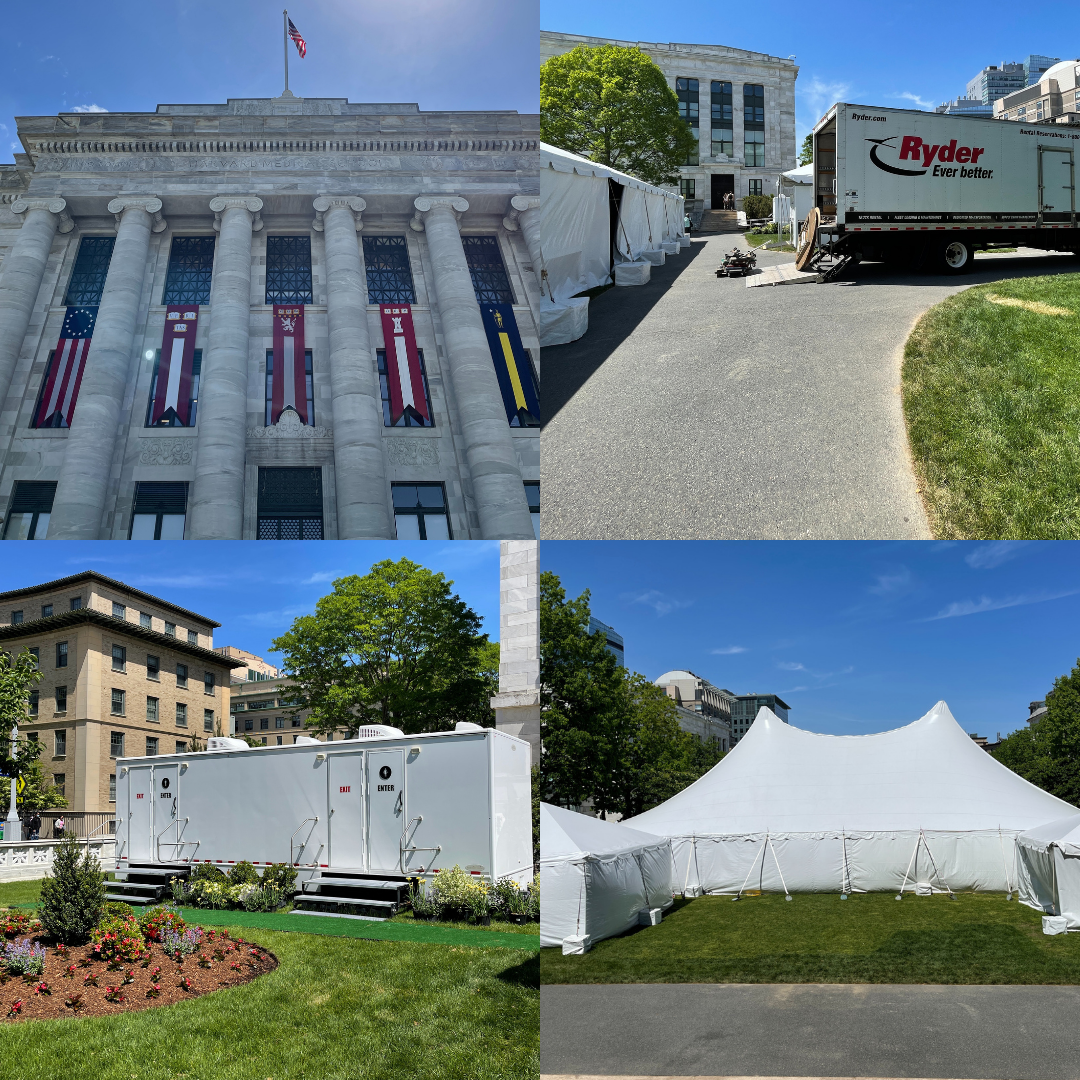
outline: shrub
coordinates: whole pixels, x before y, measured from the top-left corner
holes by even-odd
[[[185,929],[186,923],[174,906],[166,904],[154,907],[146,911],[139,917],[138,922],[143,936],[146,941],[162,941],[162,933],[166,928],[180,933]]]
[[[430,888],[426,888],[423,882],[418,880],[410,884],[409,899],[409,904],[415,916],[426,918],[437,918],[441,913],[441,907],[437,891]]]
[[[259,875],[250,861],[240,861],[231,868],[228,874],[228,881],[230,885],[253,885],[259,883]]]
[[[218,867],[209,863],[200,863],[194,867],[187,880],[191,886],[198,882],[206,882],[226,884],[228,879],[225,873]]]
[[[40,918],[44,930],[51,938],[67,943],[80,943],[85,941],[100,920],[105,905],[105,883],[98,861],[88,848],[81,854],[79,842],[74,838],[67,838],[57,846],[54,857],[53,872],[42,884]]]
[[[772,210],[773,196],[767,195],[747,195],[742,198],[744,212],[748,219],[772,217]]]
[[[535,921],[539,921],[540,915],[540,886],[539,877],[534,875],[529,884],[527,891],[528,905],[527,914],[530,919]]]
[[[143,932],[138,919],[132,914],[122,918],[105,917],[90,935],[95,947],[95,954],[98,958],[115,963],[133,963],[142,959],[147,953]]]
[[[274,886],[278,888],[285,894],[293,892],[297,871],[288,864],[276,863],[267,867],[263,872],[261,882],[263,886]]]
[[[490,896],[490,891],[487,885],[481,881],[476,881],[469,895],[469,907],[473,916],[478,920],[482,919],[490,914],[489,900]]]
[[[161,943],[163,951],[173,960],[181,960],[197,951],[202,941],[202,931],[200,927],[190,928],[182,932],[166,927],[162,931]]]
[[[187,906],[196,905],[192,888],[187,880],[176,877],[172,877],[170,883],[173,903],[179,906]]]
[[[225,882],[207,881],[196,882],[191,888],[190,895],[192,903],[198,907],[217,909],[223,909],[228,907],[231,899],[231,888],[227,883],[227,878]]]
[[[470,905],[470,899],[474,884],[473,876],[462,869],[459,865],[455,864],[453,868],[441,871],[435,880],[431,883],[429,888],[437,894],[440,904],[444,907],[450,907],[460,909],[468,909]]]
[[[284,904],[284,894],[280,888],[274,885],[264,885],[262,886],[242,886],[240,901],[245,910],[252,912],[259,911],[275,911]]]
[[[111,917],[123,919],[129,917],[134,917],[134,909],[127,903],[120,901],[107,901],[104,906],[102,916],[103,920]]]
[[[521,889],[517,882],[510,878],[503,878],[495,883],[493,890],[497,898],[497,909],[503,915],[514,915],[527,916],[530,912],[530,906],[529,893]]]
[[[14,943],[5,943],[2,961],[7,973],[14,976],[23,975],[41,975],[44,970],[44,963],[46,952],[45,947],[29,941]]]

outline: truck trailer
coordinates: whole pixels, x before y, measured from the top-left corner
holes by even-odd
[[[798,241],[798,269],[823,268],[825,278],[836,276],[847,263],[863,259],[887,261],[949,274],[971,270],[975,250],[991,245],[1012,246],[1018,244],[1053,251],[1080,252],[1074,183],[1076,146],[1080,138],[1080,125],[1049,123],[1040,124],[836,103],[814,128],[814,204]]]
[[[116,829],[117,879],[109,895],[135,902],[154,902],[167,893],[171,877],[185,877],[198,864],[210,863],[225,871],[243,859],[260,868],[284,862],[297,870],[295,908],[316,913],[387,917],[405,900],[410,879],[430,879],[454,865],[490,882],[508,877],[525,886],[532,878],[531,745],[498,730],[460,722],[454,731],[409,735],[382,724],[361,729],[356,738],[324,742],[301,736],[294,745],[253,748],[241,739],[211,738],[206,751],[117,760],[116,765]]]

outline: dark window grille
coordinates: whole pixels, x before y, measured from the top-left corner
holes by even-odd
[[[157,390],[161,356],[161,350],[157,349],[144,423],[145,427],[156,426],[162,427],[166,426],[179,427],[184,426],[177,415],[170,408],[155,426],[150,423]],[[194,349],[189,405],[189,427],[193,427],[197,419],[197,408],[201,375],[202,349]]]
[[[57,482],[41,481],[16,481],[14,487],[4,527],[3,538],[7,540],[42,540],[46,538]]]
[[[166,281],[161,304],[209,304],[210,298],[215,242],[215,237],[175,237],[172,242]]]
[[[115,241],[114,237],[84,237],[81,241],[64,300],[66,306],[99,305],[107,275]]]
[[[369,303],[415,303],[414,286],[405,237],[365,237],[363,243]]]
[[[265,397],[265,411],[264,420],[267,427],[272,426],[273,404],[273,370],[274,358],[272,349],[267,349],[266,354]],[[305,350],[304,358],[305,370],[305,389],[307,405],[308,426],[314,426],[313,359],[313,350]]]
[[[313,303],[312,286],[310,236],[272,236],[267,238],[266,271],[266,303]]]
[[[387,362],[385,349],[377,349],[376,353],[381,392],[384,426],[407,427],[434,427],[433,420],[427,421],[410,407],[406,407],[396,424],[392,424]],[[423,350],[418,348],[419,361],[428,413],[433,419],[434,413],[432,408]]]
[[[697,79],[679,78],[676,81],[676,90],[678,101],[679,115],[688,125],[695,140],[699,137],[699,83]],[[699,161],[699,151],[695,145],[695,149],[690,152],[683,164],[690,166],[697,165]]]
[[[166,539],[183,539],[186,518],[186,504],[188,492],[188,482],[143,482],[136,483],[131,525],[129,534],[131,539],[157,540]]]
[[[146,751],[145,756],[157,756],[159,742],[157,737],[146,737],[145,743],[146,747]]]
[[[744,129],[749,130],[764,130],[764,85],[744,84]]]
[[[110,757],[116,758],[124,756],[124,733],[118,732],[110,732]]]
[[[733,156],[733,105],[732,84],[728,82],[719,82],[713,81],[711,85],[712,156]]]
[[[540,512],[540,481],[533,482],[527,481],[524,485],[526,495],[529,506],[530,512],[537,514]]]
[[[257,538],[268,540],[323,540],[323,499],[320,467],[302,467],[283,468],[268,467],[259,469]]]
[[[444,485],[440,483],[420,483],[416,484],[391,484],[398,539],[452,539]]]
[[[59,685],[54,688],[54,693],[55,711],[59,713],[66,712],[67,706],[67,685]]]
[[[694,199],[696,190],[696,181],[693,179],[680,179],[680,194],[687,199]]]
[[[176,663],[176,684],[178,688],[187,688],[188,684],[188,665]]]
[[[493,236],[462,236],[462,242],[478,303],[490,302],[511,304],[515,302],[497,238]]]

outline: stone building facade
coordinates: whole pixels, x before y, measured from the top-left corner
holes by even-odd
[[[213,630],[221,624],[92,571],[0,594],[0,648],[14,655],[34,650],[43,677],[30,701],[30,723],[19,732],[45,743],[40,759],[47,777],[60,787],[72,811],[107,812],[115,808],[115,758],[179,752],[190,748],[193,735],[204,746],[207,736],[227,732],[230,703],[230,672],[238,663],[213,652]]]
[[[593,47],[609,44],[640,49],[656,63],[679,98],[680,110],[698,137],[699,151],[681,168],[680,193],[705,209],[723,209],[723,195],[732,192],[738,209],[745,194],[776,194],[780,173],[796,167],[795,83],[799,69],[793,60],[720,45],[638,42],[541,31],[541,62],[582,45]]]
[[[680,728],[706,741],[714,741],[724,753],[733,745],[732,734],[732,708],[737,698],[731,691],[717,687],[708,680],[684,669],[666,672],[654,681],[675,702]]]
[[[538,118],[511,112],[421,112],[416,105],[284,97],[233,100],[221,105],[160,105],[154,113],[68,114],[18,119],[24,153],[0,170],[0,495],[0,536],[33,539],[470,538],[534,538],[539,509],[538,304]]]
[[[539,594],[538,543],[534,541],[503,541],[500,546],[500,617],[499,640],[500,649],[499,692],[489,700],[495,715],[495,727],[531,744],[533,765],[539,765],[541,749],[540,728],[541,711],[540,692]]]

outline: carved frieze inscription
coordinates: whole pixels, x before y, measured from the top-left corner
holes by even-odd
[[[150,440],[146,440],[139,461],[139,465],[186,465],[191,463],[197,440],[188,438],[166,439],[157,438]]]
[[[410,467],[425,467],[438,466],[440,461],[437,442],[429,438],[391,438],[384,439],[388,461],[393,465]]]

